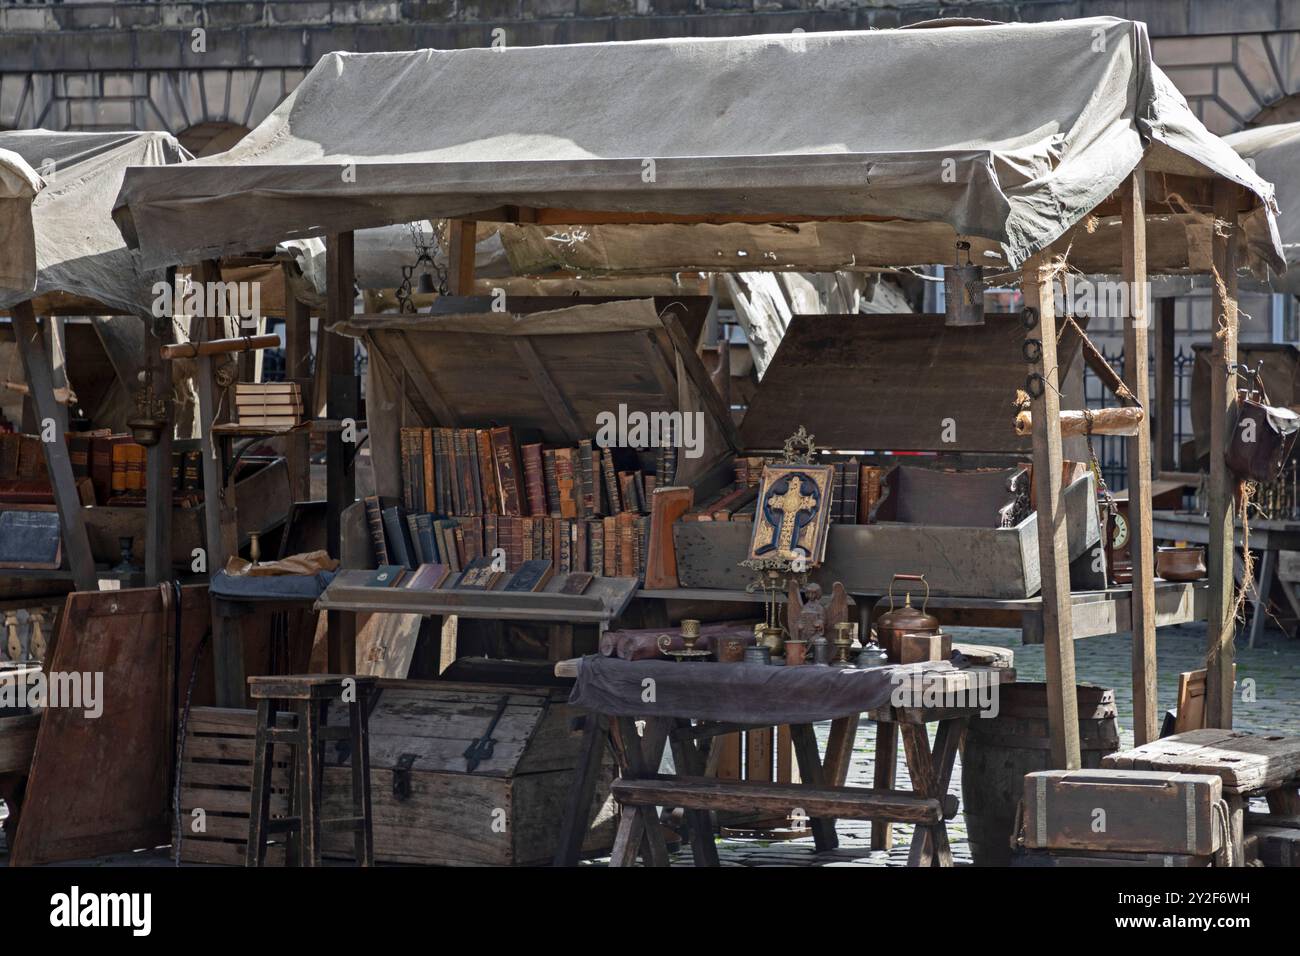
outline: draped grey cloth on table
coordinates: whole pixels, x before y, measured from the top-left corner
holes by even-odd
[[[688,718],[746,724],[765,723],[774,725],[820,721],[867,712],[887,705],[897,682],[914,679],[915,674],[952,673],[956,668],[948,661],[859,669],[811,665],[787,667],[740,663],[653,661],[627,661],[595,655],[582,658],[569,702],[582,709],[607,715],[640,718]]]

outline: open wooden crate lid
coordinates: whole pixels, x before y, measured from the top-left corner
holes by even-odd
[[[1013,428],[1015,390],[1024,389],[1029,368],[1021,349],[1027,334],[1019,314],[988,314],[984,326],[946,327],[944,315],[794,315],[748,409],[740,431],[746,450],[777,450],[801,424],[813,435],[819,448],[843,450],[986,452],[1030,453],[1031,439],[1017,437]],[[1080,351],[1079,335],[1068,328],[1057,346],[1062,378]]]
[[[434,311],[410,314],[359,315],[334,325],[333,331],[365,338],[371,361],[371,400],[401,412],[369,416],[373,454],[395,464],[399,425],[456,427],[513,426],[522,438],[531,435],[550,445],[569,445],[597,435],[601,413],[619,415],[620,408],[646,414],[701,411],[704,415],[703,457],[685,462],[688,472],[714,462],[739,447],[735,426],[695,350],[712,299],[707,296],[619,297],[508,297],[505,311],[493,311],[493,296],[441,297]],[[380,494],[400,495],[397,478],[375,471]]]

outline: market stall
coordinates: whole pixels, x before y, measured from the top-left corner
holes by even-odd
[[[487,409],[531,389],[518,426],[559,429],[552,439],[579,445],[588,440],[597,409],[617,406],[628,378],[611,354],[607,387],[580,380],[564,357],[521,335],[502,352],[495,345],[432,381],[422,352],[441,326],[500,311],[490,319],[507,327],[539,319],[489,297],[441,316],[353,317],[354,230],[422,219],[449,219],[448,292],[472,291],[478,222],[496,222],[511,269],[521,275],[557,270],[602,275],[767,270],[867,270],[949,261],[959,238],[980,264],[1020,277],[1026,310],[1005,328],[992,320],[969,334],[988,338],[998,328],[1020,354],[1006,363],[1005,419],[970,418],[969,432],[1013,431],[1015,387],[1023,385],[1033,424],[1018,449],[1032,458],[1033,531],[1017,532],[1021,595],[1036,592],[1036,618],[1047,650],[1052,762],[1079,766],[1070,560],[1086,551],[1091,513],[1082,507],[1083,536],[1072,546],[1067,471],[1062,460],[1059,387],[1070,347],[1054,314],[1053,282],[1064,268],[1120,272],[1140,293],[1150,272],[1216,272],[1219,358],[1227,365],[1236,349],[1234,288],[1239,265],[1261,273],[1282,264],[1270,187],[1202,126],[1151,59],[1145,27],[1117,20],[481,50],[326,56],[294,94],[235,149],[173,169],[134,169],[126,176],[114,215],[146,264],[165,267],[325,235],[329,311],[329,419],[341,422],[360,410],[344,333],[386,336],[389,375],[368,377],[368,414],[391,437],[375,446],[380,495],[371,507],[357,507],[349,472],[350,455],[337,437],[330,448],[331,552],[342,557],[352,528],[379,527],[374,551],[361,566],[386,577],[395,534],[383,523],[404,497],[408,513],[431,513],[440,469],[410,472],[392,421],[421,433],[421,454],[436,446],[439,431],[481,433],[513,424],[508,410]],[[1140,427],[1129,440],[1133,581],[1122,597],[1134,632],[1135,733],[1140,743],[1156,737],[1155,629],[1159,620],[1151,551],[1150,436]],[[679,398],[672,411],[720,404],[673,309],[645,307],[638,383],[656,379],[663,395],[689,385],[694,397]],[[1231,566],[1222,533],[1210,545],[1210,720],[1227,722],[1225,668],[1230,667]],[[1124,381],[1139,408],[1148,406],[1145,294],[1134,294]],[[727,413],[707,416],[719,429],[703,463],[749,451]],[[330,669],[351,671],[356,639],[331,610]],[[1233,501],[1222,468],[1212,473],[1211,512],[1218,532],[1231,527]],[[921,346],[960,334],[937,316],[905,332]],[[870,353],[850,354],[841,372],[847,391],[873,372]],[[1213,424],[1223,434],[1231,383],[1216,381]],[[379,132],[369,120],[377,102],[410,121]],[[689,101],[706,123],[668,115],[654,105]],[[802,104],[816,100],[841,121],[831,134]],[[232,705],[242,702],[242,680],[230,671],[217,676]],[[962,406],[906,409],[936,419],[966,413]],[[598,743],[578,771],[580,783],[594,782]],[[870,527],[836,535],[850,552]],[[508,602],[488,585],[476,609]],[[743,554],[717,550],[716,569],[730,568]],[[906,92],[904,103],[869,94],[885,86]],[[704,474],[686,484],[701,498],[713,490]],[[581,318],[550,310],[539,325]],[[584,828],[570,824],[564,842],[574,847]],[[464,445],[463,462],[473,472],[476,456]],[[1115,621],[1122,598],[1106,594]],[[827,331],[824,349],[845,344]],[[816,319],[803,337],[817,345]]]

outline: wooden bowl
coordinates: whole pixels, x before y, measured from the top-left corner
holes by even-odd
[[[1204,546],[1161,547],[1157,549],[1155,570],[1159,577],[1167,581],[1182,582],[1199,580],[1207,576]]]

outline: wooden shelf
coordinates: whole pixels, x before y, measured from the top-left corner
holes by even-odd
[[[222,437],[275,437],[309,430],[313,427],[310,420],[293,425],[254,425],[232,422],[219,424],[212,427],[212,434]]]
[[[410,590],[400,587],[387,588],[367,587],[360,583],[374,572],[342,571],[316,601],[315,609],[328,611],[409,613],[482,619],[608,624],[622,613],[635,593],[638,582],[633,578],[596,578],[583,595],[566,595],[554,590],[522,592],[453,590]],[[558,574],[548,587],[560,588],[564,576]]]

